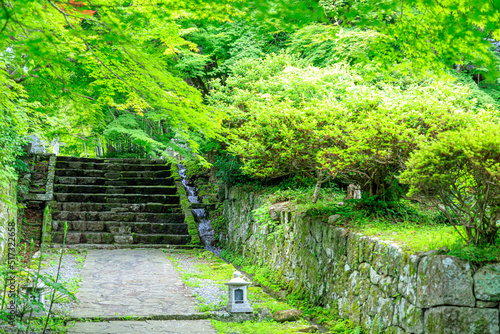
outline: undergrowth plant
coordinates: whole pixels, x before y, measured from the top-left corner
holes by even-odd
[[[1,292],[0,324],[5,328],[13,327],[17,329],[17,333],[44,333],[48,332],[55,333],[61,333],[65,332],[65,326],[64,319],[57,316],[51,312],[57,294],[65,296],[73,300],[76,300],[75,296],[64,285],[59,282],[59,274],[61,267],[61,260],[64,253],[64,247],[60,248],[60,258],[57,269],[57,276],[54,278],[49,275],[41,274],[40,270],[45,248],[43,243],[45,230],[42,230],[42,242],[40,250],[40,254],[38,258],[33,258],[34,248],[34,244],[32,240],[29,247],[23,244],[24,250],[16,252],[16,258],[11,261],[7,261],[0,266]],[[42,293],[49,295],[49,299],[44,303],[39,302]],[[6,305],[15,304],[15,312],[11,313]],[[67,228],[67,222],[65,225],[63,246],[65,243]],[[29,254],[27,261],[22,254]],[[35,288],[44,286],[44,291]],[[33,289],[25,289],[29,284]]]

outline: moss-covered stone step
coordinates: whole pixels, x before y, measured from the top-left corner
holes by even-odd
[[[56,207],[60,211],[108,211],[117,213],[134,212],[164,213],[182,213],[183,211],[181,205],[177,204],[148,203],[139,204],[137,203],[93,203],[71,202],[59,202]]]
[[[176,186],[144,186],[146,185],[138,186],[117,186],[83,185],[74,185],[56,184],[54,188],[55,192],[62,193],[77,193],[94,194],[98,193],[105,194],[176,194],[177,190]]]
[[[116,180],[106,180],[104,185],[111,186],[154,186],[158,185],[163,186],[175,186],[175,179],[170,177],[158,178],[124,178],[122,177]]]
[[[104,221],[67,221],[68,231],[77,232],[104,232],[116,234],[144,233],[149,234],[188,234],[188,225],[185,223],[161,223],[139,222],[126,222]],[[54,221],[53,223],[54,231],[64,231],[64,226],[65,222],[59,221]]]
[[[173,223],[180,223],[184,222],[184,213],[160,213],[138,212],[111,212],[107,211],[95,212],[84,211],[80,212],[74,211],[60,211],[53,214],[53,219],[60,221],[106,221],[129,222],[150,222]]]
[[[84,158],[74,157],[62,156],[58,156],[57,159],[58,162],[63,162],[76,161],[83,162],[106,163],[115,163],[138,164],[160,164],[165,165],[166,161],[162,159],[148,159],[126,158]]]
[[[99,158],[82,158],[76,157],[62,156],[58,156],[57,158],[57,162],[63,162],[76,161],[93,162],[97,162],[97,163],[101,162],[101,163],[105,161],[105,159]]]
[[[55,179],[55,184],[80,185],[95,185],[118,186],[138,186],[151,185],[172,186],[175,184],[175,180],[171,177],[153,178],[122,178],[110,180],[110,179],[98,177],[71,177],[57,176]]]
[[[96,244],[111,244],[115,243],[122,244],[154,244],[177,245],[188,244],[191,240],[191,235],[160,234],[119,234],[99,232],[74,232],[67,232],[66,241],[67,244],[79,244],[83,243]],[[63,243],[64,233],[58,231],[51,234],[53,242],[58,243]]]
[[[61,202],[75,202],[98,203],[151,203],[174,204],[180,204],[180,199],[178,194],[166,195],[168,194],[157,195],[124,194],[86,194],[64,193],[55,193],[54,196],[56,201]]]
[[[133,238],[133,244],[168,244],[177,245],[186,244],[191,241],[191,235],[184,235],[162,234],[132,234]]]
[[[143,170],[131,171],[112,171],[102,170],[80,169],[55,169],[55,176],[66,177],[92,177],[105,178],[109,180],[114,180],[122,178],[162,178],[171,177],[171,170],[147,171]]]
[[[95,162],[71,161],[60,161],[58,160],[56,164],[56,169],[82,169],[95,170],[118,171],[130,171],[145,170],[152,171],[165,170],[170,169],[170,164],[137,164],[115,163],[103,162],[99,163]]]

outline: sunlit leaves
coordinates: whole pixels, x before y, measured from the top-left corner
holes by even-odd
[[[499,227],[497,223],[500,218],[500,131],[497,121],[485,118],[483,122],[455,131],[445,132],[438,136],[438,140],[424,145],[411,156],[406,169],[401,176],[402,181],[411,185],[411,193],[420,193],[428,196],[439,210],[443,211],[451,224],[464,226],[458,232],[468,243],[481,244],[494,244]]]
[[[500,3],[492,0],[486,1],[464,0],[446,0],[442,1],[428,0],[406,0],[402,1],[390,0],[343,1],[337,0],[324,0],[323,4],[329,15],[333,16],[344,26],[355,26],[362,29],[373,29],[386,36],[393,47],[386,52],[390,54],[377,53],[373,59],[388,70],[395,65],[398,71],[417,74],[432,71],[442,73],[444,69],[448,69],[455,65],[460,65],[472,62],[488,69],[483,74],[490,78],[498,76],[498,62],[497,57],[491,50],[491,43],[486,38],[499,38],[500,26]]]

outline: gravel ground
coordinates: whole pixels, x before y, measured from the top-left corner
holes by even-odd
[[[225,316],[230,314],[224,310],[226,305],[228,292],[224,282],[217,281],[212,279],[202,278],[196,277],[203,275],[202,271],[197,268],[201,265],[206,265],[211,263],[205,259],[199,258],[189,253],[172,253],[168,252],[167,256],[172,259],[176,268],[189,289],[196,298],[201,311],[210,311],[215,314]]]
[[[79,285],[81,279],[81,275],[85,258],[85,252],[77,254],[67,253],[66,250],[61,263],[61,268],[59,272],[59,282],[63,284],[69,290],[75,294]],[[49,258],[44,259],[44,265],[41,270],[41,274],[50,276],[55,279],[57,274],[59,257],[59,249],[57,253],[53,253]],[[52,310],[59,315],[68,315],[74,305],[77,303],[73,301],[65,302],[60,302],[61,298],[56,293],[56,297]],[[49,300],[50,296],[46,296],[46,307],[50,307]]]
[[[74,293],[76,293],[80,281],[85,259],[85,252],[76,254],[72,253],[67,253],[66,250],[61,263],[61,268],[59,272],[59,282],[64,284],[67,289]],[[56,277],[59,260],[59,250],[50,250],[50,256],[48,252],[44,257],[43,264],[40,273],[46,276]],[[52,313],[55,313],[60,316],[68,315],[74,305],[77,303],[73,301],[66,301],[56,294],[55,301],[52,308]],[[0,333],[18,333],[17,329],[7,325],[0,325]],[[50,295],[46,295],[45,305],[48,310],[50,304]],[[34,254],[33,263],[37,263],[39,254]],[[37,332],[29,330],[29,334],[37,334]]]

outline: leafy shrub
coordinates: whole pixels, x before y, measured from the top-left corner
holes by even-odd
[[[468,98],[469,91],[459,86],[453,87],[443,82],[431,82],[426,84],[408,87],[405,91],[391,85],[371,86],[358,86],[343,97],[342,105],[352,114],[351,118],[344,121],[340,127],[341,132],[336,139],[336,145],[330,147],[321,152],[323,168],[348,181],[360,185],[364,195],[378,201],[397,201],[401,192],[396,177],[403,168],[410,154],[422,143],[432,139],[440,132],[462,126],[472,121],[475,117],[471,112],[474,105]]]
[[[336,106],[332,103],[318,111],[318,107],[314,105],[299,109],[292,106],[287,102],[275,104],[254,104],[246,121],[238,128],[233,129],[230,138],[232,142],[229,151],[241,157],[244,163],[243,170],[248,174],[263,178],[274,178],[296,173],[308,175],[317,179],[316,190],[312,197],[313,204],[318,200],[320,185],[328,179],[324,177],[324,172],[317,158],[319,151],[334,144],[332,135],[336,130],[334,123],[336,119]]]
[[[446,215],[450,223],[464,228],[456,230],[468,243],[479,244],[494,244],[499,229],[500,217],[500,128],[498,124],[490,122],[485,124],[481,124],[456,131],[448,131],[438,136],[438,140],[424,146],[411,157],[407,165],[407,169],[401,176],[401,180],[411,186],[410,194],[421,193],[432,199],[436,207]]]
[[[491,262],[500,262],[500,238],[497,238],[495,244],[491,245],[472,245],[474,244],[465,245],[461,242],[457,242],[450,247],[448,254],[454,256],[478,263]]]
[[[363,206],[370,206],[376,211],[389,211],[405,191],[405,186],[399,185],[398,176],[404,169],[410,154],[422,144],[434,140],[439,133],[478,123],[496,111],[479,111],[472,91],[465,85],[444,81],[402,82],[364,81],[358,73],[347,65],[338,64],[321,68],[314,67],[286,53],[281,53],[261,59],[247,59],[236,64],[226,86],[216,82],[210,100],[213,105],[226,111],[229,115],[224,125],[228,134],[228,151],[241,158],[243,171],[252,177],[275,178],[294,174],[316,178],[317,184],[312,200],[316,203],[321,185],[329,176],[360,185],[364,197]],[[377,203],[383,206],[376,208]]]
[[[249,176],[244,174],[241,168],[242,164],[238,157],[226,153],[222,153],[217,155],[213,165],[216,169],[216,177],[224,183],[230,186],[252,182],[252,180]]]

